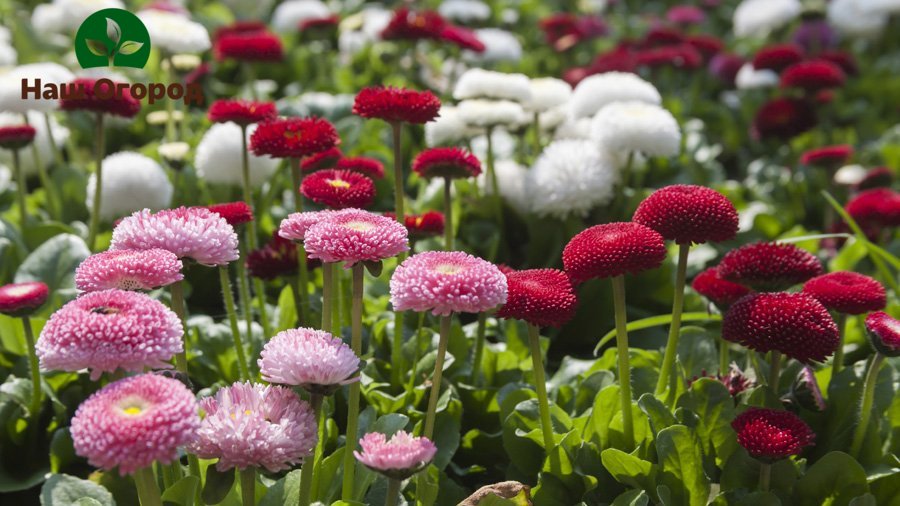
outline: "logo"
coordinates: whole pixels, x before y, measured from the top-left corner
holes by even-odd
[[[143,68],[149,59],[151,47],[149,33],[140,19],[132,13],[122,9],[109,8],[92,13],[80,26],[75,37],[75,51],[77,59],[82,68],[114,66],[138,68]]]

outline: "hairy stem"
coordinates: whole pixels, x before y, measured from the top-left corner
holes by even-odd
[[[623,428],[626,448],[630,449],[634,447],[634,432],[631,405],[631,386],[627,324],[624,277],[620,275],[612,278],[615,312],[616,335],[618,362],[618,371],[620,386],[621,405],[623,420]]]
[[[560,462],[555,456],[555,440],[546,385],[546,380],[540,345],[539,328],[529,323],[527,326],[528,330],[530,348],[532,359],[536,390],[538,397],[541,427],[546,455],[550,458],[551,470],[554,474],[558,474],[561,470]]]
[[[95,244],[99,226],[103,186],[102,173],[102,162],[105,151],[105,140],[104,136],[105,132],[103,122],[104,115],[101,113],[96,114],[95,147],[95,166],[96,182],[89,225],[89,231],[87,244],[91,251],[95,250],[96,244]]]
[[[451,325],[451,315],[446,315],[441,317],[440,324],[440,334],[435,367],[432,380],[432,384],[425,421],[424,436],[430,439],[433,437],[437,405],[440,394],[440,389],[445,358],[449,337]]]
[[[239,321],[234,300],[227,264],[219,266],[220,283],[224,301],[233,337],[233,341],[237,356],[237,360],[240,379],[248,381],[251,380],[249,369],[239,326]]]
[[[21,318],[25,335],[32,385],[32,392],[29,413],[33,420],[38,418],[42,404],[42,393],[41,378],[38,359],[35,348],[35,340],[29,316],[24,316]]]
[[[859,421],[854,431],[850,452],[851,456],[858,458],[860,452],[867,432],[872,413],[871,413],[874,402],[874,396],[878,375],[885,358],[883,354],[876,352],[870,364],[864,381],[863,394],[860,407]]]
[[[357,380],[349,385],[348,406],[348,417],[346,433],[346,445],[343,457],[344,461],[343,467],[344,471],[341,498],[345,501],[353,500],[355,469],[355,461],[352,450],[356,448],[357,443],[356,439],[357,433],[359,410],[360,385]],[[352,269],[351,348],[358,356],[362,356],[362,321],[364,277],[364,267],[363,263],[356,263]]]
[[[667,343],[655,393],[660,396],[673,381],[674,368],[680,331],[682,310],[683,310],[684,289],[690,244],[680,244],[679,249],[678,260],[673,299],[672,316]]]

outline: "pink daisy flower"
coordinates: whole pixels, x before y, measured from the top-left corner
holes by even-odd
[[[200,406],[205,413],[195,441],[191,446],[191,451],[204,459],[219,459],[215,467],[222,472],[236,467],[240,469],[263,467],[271,472],[278,472],[298,464],[314,450],[317,440],[317,424],[313,409],[288,388],[247,383],[236,383],[231,386],[219,389],[214,396],[206,397],[200,400]]]
[[[123,379],[110,384],[95,393],[80,405],[71,422],[71,434],[76,454],[87,458],[91,465],[108,471],[118,466],[120,475],[130,474],[157,461],[164,464],[169,463],[177,458],[177,448],[188,444],[193,440],[200,425],[197,402],[192,392],[177,380],[158,375],[144,374]]]
[[[181,208],[164,210],[152,214],[147,208],[123,219],[114,229],[110,250],[142,250],[158,248],[167,250],[182,258],[187,258],[204,265],[223,265],[238,259],[238,238],[232,226],[218,214],[205,208]]]
[[[414,437],[410,434],[401,430],[392,435],[389,440],[383,433],[373,432],[367,433],[359,442],[363,452],[354,451],[354,456],[367,467],[390,478],[403,480],[423,469],[432,461],[437,451],[435,444],[426,437]]]
[[[349,209],[328,216],[312,226],[306,231],[304,245],[311,258],[318,259],[324,262],[345,262],[345,267],[349,268],[357,262],[378,261],[395,256],[408,249],[408,232],[405,226],[390,218],[358,209]]]
[[[508,289],[506,278],[499,268],[487,261],[462,252],[451,252],[431,251],[413,255],[400,264],[395,271],[390,281],[391,302],[395,310],[431,311],[435,315],[448,315],[454,312],[465,312],[476,313],[485,311],[506,302]]]
[[[125,290],[150,290],[171,284],[183,279],[182,269],[183,264],[174,253],[163,249],[151,249],[147,250],[112,250],[92,255],[83,261],[77,268],[75,274],[75,285],[80,291],[91,292],[115,288]]]
[[[183,350],[182,338],[183,330],[179,317],[161,303],[142,293],[113,289],[87,293],[68,303],[52,315],[42,330],[35,347],[42,369],[70,371],[89,369],[92,381],[99,379],[101,374],[122,369],[126,371],[143,371],[145,367],[161,369],[171,368],[170,359]]]
[[[280,224],[278,234],[280,237],[297,242],[303,242],[307,231],[310,227],[328,217],[338,212],[333,210],[324,210],[320,211],[314,211],[293,213],[284,218]]]
[[[312,393],[328,395],[342,385],[358,381],[361,364],[359,357],[340,339],[327,332],[310,328],[299,328],[282,331],[265,344],[258,362],[263,380],[267,382],[293,386],[299,386]]]

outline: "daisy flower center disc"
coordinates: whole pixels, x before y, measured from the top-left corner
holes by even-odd
[[[463,266],[455,264],[438,264],[434,269],[437,273],[452,275],[458,274],[464,270]]]
[[[369,222],[361,221],[350,221],[343,224],[344,227],[352,230],[357,231],[363,232],[371,230],[375,228],[375,224]]]
[[[132,417],[138,416],[144,413],[149,407],[145,400],[137,397],[128,397],[120,401],[119,407],[120,411],[125,415]]]
[[[336,188],[347,189],[351,187],[350,183],[346,181],[338,179],[330,179],[326,181],[331,186]]]
[[[111,315],[119,314],[122,311],[118,308],[111,307],[105,306],[97,306],[99,307],[91,308],[91,312],[96,314]]]

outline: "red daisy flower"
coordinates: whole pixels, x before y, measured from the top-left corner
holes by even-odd
[[[665,239],[672,240],[679,244],[683,244],[727,241],[735,237],[738,227],[738,215],[734,206],[727,197],[714,189],[693,185],[672,185],[657,190],[641,202],[634,214],[633,221],[649,227],[660,233]]]
[[[443,213],[431,210],[419,215],[406,215],[404,219],[404,224],[407,229],[410,238],[416,240],[439,236],[443,234],[445,225],[445,219]],[[396,220],[395,214],[391,212],[386,212],[382,215]]]
[[[677,5],[670,8],[666,13],[666,19],[671,22],[681,25],[692,25],[704,23],[706,15],[702,9],[692,5]]]
[[[841,166],[846,163],[853,156],[854,150],[852,146],[848,145],[835,145],[833,146],[827,146],[806,151],[801,155],[800,162],[804,165],[814,165],[829,168],[836,168]]]
[[[412,170],[422,178],[460,178],[477,177],[481,172],[481,162],[471,153],[461,148],[451,147],[449,148],[430,148],[420,153],[413,162]]]
[[[759,50],[754,57],[752,61],[753,67],[757,70],[772,70],[778,73],[791,65],[799,62],[804,59],[804,53],[800,46],[793,44],[779,44],[765,47]]]
[[[336,14],[328,16],[303,20],[299,23],[298,28],[301,33],[310,32],[314,32],[316,38],[322,38],[329,36],[335,32],[340,22],[340,16]]]
[[[0,147],[7,149],[14,150],[19,149],[28,145],[33,141],[37,131],[29,125],[16,125],[12,126],[0,127]]]
[[[444,28],[447,24],[446,20],[439,14],[433,11],[412,11],[406,7],[396,9],[392,18],[381,34],[383,40],[408,40],[431,39],[439,39]]]
[[[836,351],[839,344],[839,334],[837,326],[825,306],[810,295],[803,293],[776,292],[772,293],[756,293],[745,296],[730,306],[724,317],[722,325],[722,337],[728,341],[740,344],[761,353],[776,350],[802,363],[823,362]]]
[[[314,117],[298,118],[276,119],[260,123],[250,138],[250,150],[258,156],[266,155],[276,158],[301,158],[325,151],[339,144],[340,140],[334,126],[326,120]]]
[[[603,36],[608,32],[608,28],[601,18],[594,16],[585,16],[581,17],[568,13],[559,13],[539,21],[539,27],[544,33],[546,42],[559,52],[565,51],[584,41]]]
[[[815,93],[821,90],[840,87],[844,85],[846,77],[840,67],[833,63],[822,60],[814,60],[795,63],[784,70],[781,76],[781,88],[798,88],[810,93]]]
[[[254,219],[253,212],[249,205],[243,201],[237,201],[233,202],[205,206],[205,208],[221,216],[229,225],[236,226],[252,221]]]
[[[640,46],[646,48],[677,45],[685,42],[685,35],[679,30],[674,28],[663,26],[658,26],[651,29],[645,34],[643,39],[640,43]]]
[[[213,42],[225,36],[232,35],[238,35],[259,32],[265,32],[267,28],[266,24],[261,21],[253,20],[249,20],[245,21],[237,21],[229,25],[218,28],[213,35]]]
[[[828,61],[837,65],[848,75],[856,75],[858,72],[858,67],[854,57],[852,54],[846,52],[833,50],[821,52],[818,56],[818,59]]]
[[[243,31],[227,33],[222,35],[216,39],[213,49],[215,58],[219,61],[230,59],[252,62],[275,62],[282,61],[284,57],[282,43],[276,35],[263,30]]]
[[[687,37],[686,43],[703,55],[705,59],[709,59],[718,54],[726,47],[723,41],[717,37],[710,35],[698,34],[700,35],[692,35]]]
[[[353,172],[328,169],[316,172],[304,178],[300,188],[301,194],[312,201],[335,209],[354,208],[366,208],[373,202],[375,194],[375,186],[371,179],[361,174]]]
[[[0,313],[15,317],[26,316],[32,313],[43,305],[47,300],[49,293],[49,289],[47,285],[41,282],[24,282],[20,283],[10,284],[0,287]]]
[[[343,154],[340,149],[335,146],[324,151],[312,155],[304,159],[301,164],[301,169],[303,173],[311,173],[320,170],[336,168],[336,166],[343,156]]]
[[[63,96],[60,100],[61,109],[68,111],[82,110],[95,113],[108,114],[129,118],[134,117],[140,111],[140,102],[132,96],[127,86],[105,79],[97,80],[89,78],[77,78],[67,85],[69,92],[67,96]],[[100,91],[100,96],[94,93]],[[101,83],[98,87],[97,81]]]
[[[868,171],[862,180],[857,183],[855,187],[855,191],[864,191],[870,189],[884,187],[889,187],[892,183],[894,179],[893,171],[890,168],[882,166],[873,168]]]
[[[614,71],[627,72],[633,72],[637,67],[635,53],[629,48],[621,45],[611,50],[604,53],[602,53],[596,57],[588,68],[589,75],[594,74]]]
[[[734,87],[737,74],[745,62],[742,57],[728,53],[719,53],[711,59],[708,68],[710,73],[717,78],[723,83],[729,87]]]
[[[478,53],[482,53],[487,47],[478,39],[477,34],[473,31],[465,28],[449,25],[444,27],[439,36],[440,40],[453,44],[463,49],[469,50]]]
[[[856,222],[864,229],[870,227],[875,229],[883,227],[893,227],[900,226],[900,194],[888,188],[874,188],[860,193],[846,204],[845,209]]]
[[[539,327],[560,327],[574,316],[577,305],[577,297],[566,273],[556,269],[533,269],[505,273],[508,286],[507,303],[498,309],[497,317],[522,320]]]
[[[868,315],[865,322],[866,329],[873,347],[880,353],[887,356],[892,357],[900,356],[900,322],[883,311],[878,311]]]
[[[752,134],[758,138],[778,138],[782,140],[788,139],[812,129],[817,123],[815,111],[806,101],[783,97],[774,99],[764,104],[757,112],[752,124]]]
[[[260,248],[249,252],[246,261],[247,270],[250,275],[265,280],[271,280],[278,277],[295,275],[298,270],[298,249],[295,242],[279,237],[277,230],[267,244]],[[319,266],[321,261],[307,257],[307,269],[311,270]]]
[[[765,463],[770,463],[795,455],[799,455],[804,448],[814,444],[815,435],[807,424],[795,414],[789,411],[751,407],[736,417],[731,424],[737,435],[737,439],[740,445],[746,449],[751,456]]]
[[[574,236],[564,248],[562,258],[566,272],[575,283],[581,283],[593,278],[603,278],[635,273],[659,267],[667,255],[663,237],[657,232],[643,225],[632,222],[619,222],[593,226]]]
[[[726,254],[718,266],[719,276],[723,279],[744,285],[758,291],[780,291],[804,282],[822,273],[822,265],[814,255],[791,244],[761,242],[745,245]]]
[[[260,102],[256,101],[223,99],[224,100],[217,100],[210,105],[207,114],[209,120],[216,123],[231,122],[237,123],[238,125],[245,126],[267,120],[273,119],[277,116],[277,112],[274,103],[270,102]]]
[[[638,67],[652,67],[650,68],[669,66],[677,68],[690,69],[695,69],[700,67],[703,62],[703,56],[693,47],[687,44],[679,44],[677,45],[653,48],[640,51],[636,54],[636,63]]]
[[[403,122],[421,124],[434,120],[439,115],[440,101],[430,90],[421,92],[409,89],[390,87],[369,87],[363,89],[356,95],[352,112],[365,118],[376,118],[392,123]]]
[[[803,288],[803,292],[808,294],[820,301],[826,308],[840,313],[856,315],[884,309],[886,305],[886,293],[884,288],[876,279],[854,272],[840,271],[825,274],[814,278],[806,282]]]
[[[372,158],[357,156],[359,157],[350,157],[342,158],[337,162],[336,169],[341,170],[347,170],[363,174],[373,179],[382,179],[384,176],[384,166],[379,160]]]
[[[726,309],[739,299],[752,292],[751,290],[742,285],[725,280],[720,277],[716,267],[712,267],[707,269],[696,276],[691,285],[696,292],[705,297],[711,302],[721,309]]]

